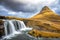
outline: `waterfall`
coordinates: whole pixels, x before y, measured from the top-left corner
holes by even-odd
[[[33,28],[26,27],[26,26],[23,21],[18,21],[20,29],[20,31],[21,31],[25,30],[23,31],[30,30]],[[20,24],[21,24],[21,25],[20,26]]]
[[[17,22],[21,23],[21,28],[26,28],[26,27],[23,21],[19,21]]]
[[[9,32],[11,33],[15,32],[15,29],[13,24],[12,21],[9,21],[9,26],[11,31]]]
[[[26,26],[23,21],[15,20],[5,20],[4,24],[5,32],[5,38],[9,38],[15,36],[16,34],[20,34],[22,30],[23,31],[30,30],[33,28],[26,27]]]

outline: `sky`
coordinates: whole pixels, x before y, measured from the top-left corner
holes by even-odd
[[[55,12],[58,14],[60,14],[60,0],[0,0],[0,15],[5,16],[14,16],[22,18],[28,18],[32,17],[40,12],[41,10],[44,6],[48,6],[50,8]]]

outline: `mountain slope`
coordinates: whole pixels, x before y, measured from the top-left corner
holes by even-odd
[[[46,6],[42,8],[41,12],[38,13],[38,14],[29,19],[33,20],[33,21],[30,21],[27,23],[28,26],[31,26],[34,27],[35,31],[32,30],[32,31],[29,32],[29,34],[31,34],[32,36],[39,37],[43,35],[43,37],[53,37],[54,38],[54,37],[57,37],[56,34],[53,33],[59,33],[60,34],[60,15],[58,15],[52,11],[52,10]],[[37,32],[36,29],[40,32]],[[43,31],[43,33],[41,31]],[[48,33],[46,33],[47,31]],[[47,34],[49,35],[47,36]],[[60,36],[58,36],[60,38]],[[46,31],[44,32],[44,31]],[[39,35],[41,35],[39,36]],[[55,36],[53,37],[53,36]],[[50,32],[51,32],[51,33]],[[46,33],[46,34],[45,33]],[[57,34],[58,35],[58,34]],[[45,35],[45,36],[44,36]]]

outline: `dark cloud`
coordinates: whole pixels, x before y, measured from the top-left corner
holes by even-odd
[[[4,6],[8,9],[16,12],[21,12],[19,11],[24,12],[36,12],[37,10],[37,8],[36,7],[32,5],[33,6],[28,6],[29,4],[20,3],[19,1],[19,3],[15,2],[14,2],[11,0],[0,0],[0,2],[2,2]]]

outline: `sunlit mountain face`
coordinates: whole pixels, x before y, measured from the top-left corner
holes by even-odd
[[[33,16],[34,15],[39,13],[37,12],[41,12],[40,11],[44,6],[48,6],[49,7],[55,12],[58,14],[60,13],[60,4],[59,6],[60,2],[59,4],[60,0],[0,0],[0,15],[7,16],[15,16],[24,18],[28,18]],[[19,15],[18,16],[18,14],[19,14]],[[27,15],[28,15],[28,16],[27,17]]]

